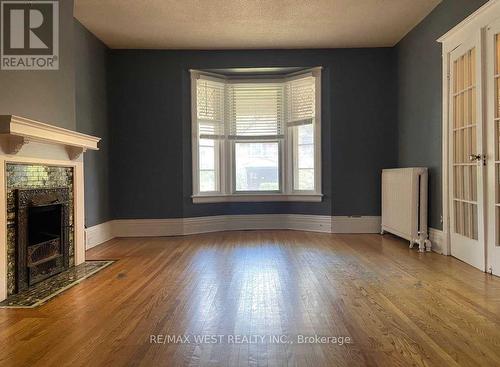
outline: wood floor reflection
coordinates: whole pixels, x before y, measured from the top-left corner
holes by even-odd
[[[406,242],[389,235],[337,235],[288,231],[246,231],[163,238],[116,239],[87,252],[88,259],[119,259],[116,263],[37,309],[26,310],[0,309],[0,366],[340,366],[500,366],[500,279],[483,273],[455,259],[432,253],[421,254],[407,248]],[[319,336],[350,338],[351,343],[297,343],[298,337],[310,337]],[[264,336],[263,340],[237,343],[235,337]],[[189,342],[166,339],[186,335],[190,338]],[[207,336],[203,343],[195,343],[194,336]],[[223,336],[214,343],[208,341],[208,336]],[[285,336],[271,341],[270,336]]]

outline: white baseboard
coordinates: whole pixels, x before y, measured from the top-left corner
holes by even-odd
[[[186,218],[183,220],[184,228],[184,234],[190,234],[220,231],[243,230],[274,229],[282,229],[299,230],[321,232],[325,232],[329,233],[331,230],[331,216],[279,214],[265,214],[263,215],[233,215],[209,217]]]
[[[445,244],[444,237],[444,232],[441,230],[433,228],[429,228],[429,240],[431,241],[432,245],[432,251],[436,252],[440,254],[447,254],[447,250],[445,249],[444,242]]]
[[[332,219],[332,226],[331,233],[380,233],[381,229],[381,216],[333,216]]]
[[[116,237],[130,237],[167,236],[186,235],[221,231],[271,229],[310,231],[328,233],[380,233],[380,216],[363,216],[359,217],[339,216],[304,215],[296,214],[263,214],[261,215],[230,215],[184,218],[158,219],[138,219],[114,220],[86,229],[87,243],[87,249]]]
[[[170,219],[139,219],[113,220],[112,223],[113,233],[115,237],[146,237],[151,236],[155,237],[183,235],[183,218],[172,218]]]
[[[325,232],[330,233],[331,229],[331,217],[327,216],[303,215],[277,214],[274,215],[268,214],[262,215],[229,215],[183,218],[140,220],[117,220],[113,221],[113,231],[116,237],[170,236],[205,233],[221,231],[242,230],[273,229],[286,229]]]
[[[113,239],[115,237],[113,231],[113,221],[109,221],[86,229],[85,230],[85,246],[87,250],[109,240]]]

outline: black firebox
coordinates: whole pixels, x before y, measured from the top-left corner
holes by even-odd
[[[69,214],[69,192],[67,188],[51,188],[49,189],[21,189],[16,191],[17,199],[17,226],[16,271],[16,291],[18,292],[63,271],[69,267],[69,245],[68,236]]]

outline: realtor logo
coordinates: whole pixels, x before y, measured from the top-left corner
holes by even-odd
[[[13,1],[1,0],[1,39],[0,68],[4,70],[57,70],[59,66],[59,5],[58,1]]]

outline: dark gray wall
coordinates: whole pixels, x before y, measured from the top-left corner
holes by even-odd
[[[300,50],[258,51],[189,51],[117,50],[111,51],[108,77],[112,144],[111,149],[111,205],[113,218],[162,218],[225,214],[256,213],[300,213],[332,215],[380,215],[380,169],[396,165],[397,149],[395,64],[393,49],[374,49]],[[188,69],[194,68],[262,67],[264,66],[323,66],[322,124],[323,190],[325,197],[322,203],[193,204],[191,200],[190,78]]]
[[[0,70],[0,114],[15,114],[69,129],[103,137],[99,152],[89,152],[84,155],[85,166],[86,226],[92,226],[111,219],[109,204],[109,139],[107,117],[106,78],[106,47],[73,18],[73,0],[60,1],[60,51],[60,69],[55,71],[8,71]]]
[[[76,19],[74,32],[75,40],[75,73],[76,127],[78,131],[102,138],[99,151],[88,151],[84,156],[85,182],[85,210],[87,227],[102,223],[111,219],[109,196],[110,185],[109,178],[109,158],[110,152],[109,131],[107,111],[107,69],[106,65],[108,50],[106,46],[82,26]]]
[[[398,162],[399,166],[426,166],[430,168],[430,184],[429,191],[430,215],[429,222],[432,227],[442,229],[441,217],[442,213],[442,185],[441,181],[442,163],[442,69],[441,46],[436,40],[486,2],[486,0],[444,0],[419,24],[405,37],[396,45],[398,74]]]
[[[60,58],[60,69],[52,71],[8,71],[0,70],[0,114],[14,114],[74,130],[75,126],[74,64],[73,33],[73,0],[60,1],[59,11],[60,15],[60,48],[59,52]]]
[[[297,213],[335,215],[378,215],[380,211],[380,169],[395,166],[430,166],[430,225],[439,229],[442,209],[441,176],[441,99],[441,47],[435,40],[487,1],[485,0],[444,0],[394,48],[376,49],[226,51],[111,51],[106,73],[106,47],[79,24],[73,25],[73,0],[61,1],[60,14],[61,37],[60,52],[60,71],[0,71],[0,114],[16,114],[102,137],[101,151],[87,153],[85,157],[87,226],[91,226],[113,218],[161,218],[218,214],[259,213]],[[323,66],[323,160],[322,164],[324,201],[320,203],[191,204],[190,82],[188,69],[193,68],[213,68],[275,66]]]

